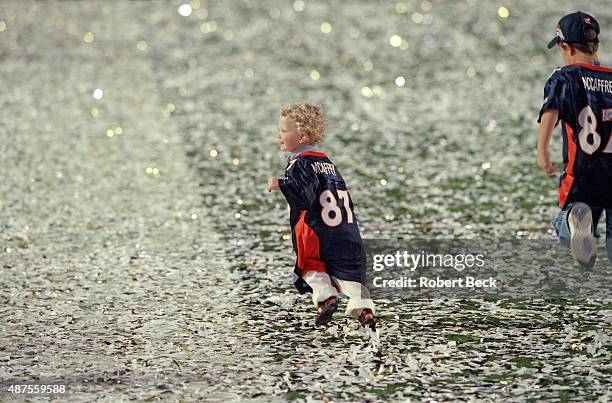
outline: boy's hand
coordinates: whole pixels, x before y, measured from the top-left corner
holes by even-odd
[[[542,149],[538,149],[537,156],[537,163],[540,168],[547,174],[552,174],[557,171],[556,167],[552,164],[549,150],[544,148],[540,148]]]
[[[268,190],[269,192],[274,191],[279,191],[280,189],[278,179],[277,177],[271,177],[268,182]]]

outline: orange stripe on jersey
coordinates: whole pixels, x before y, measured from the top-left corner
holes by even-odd
[[[318,237],[314,231],[305,221],[306,211],[301,211],[299,219],[295,226],[295,233],[298,252],[297,255],[298,267],[300,271],[300,276],[303,277],[305,273],[309,271],[326,272],[326,265],[320,258],[320,245]]]
[[[301,153],[296,156],[296,157],[303,156],[309,156],[322,157],[326,157],[328,156],[324,153],[320,152],[309,151],[307,152]]]
[[[573,170],[576,156],[576,145],[573,139],[573,131],[569,124],[565,123],[566,134],[567,138],[566,137],[568,148],[568,163],[565,169],[565,176],[563,179],[559,188],[559,205],[562,209],[565,204],[573,183],[574,181],[574,174]]]
[[[599,66],[581,63],[575,63],[573,64],[568,65],[571,66],[577,66],[582,67],[593,70],[605,72],[612,72],[612,68],[607,67],[603,66]]]

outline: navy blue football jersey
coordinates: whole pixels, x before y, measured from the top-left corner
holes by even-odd
[[[294,249],[297,255],[296,272],[298,276],[309,270],[324,271],[342,280],[363,282],[363,245],[352,201],[343,178],[337,168],[323,152],[309,151],[300,153],[288,162],[284,179],[279,179],[279,186],[290,207],[290,221]]]
[[[538,121],[546,110],[557,109],[562,126],[564,171],[560,177],[559,196],[559,204],[562,209],[569,203],[579,201],[595,206],[612,208],[612,142],[611,138],[612,116],[612,69],[596,65],[574,64],[555,70],[546,83],[544,93],[544,100]]]

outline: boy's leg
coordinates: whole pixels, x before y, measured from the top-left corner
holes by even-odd
[[[314,271],[309,271],[304,274],[303,278],[313,290],[313,301],[317,309],[317,316],[315,320],[315,326],[321,326],[330,322],[338,307],[336,296],[338,295],[338,292],[332,284],[329,276],[326,272]]]
[[[321,260],[320,253],[319,239],[317,235],[309,225],[305,223],[305,217],[306,213],[304,210],[294,228],[297,256],[297,265],[300,277],[312,288],[313,294],[313,300],[315,307],[329,298],[339,295],[337,291],[333,285],[327,271],[326,264]]]
[[[571,209],[571,203],[564,210],[560,210],[557,215],[553,221],[553,225],[557,236],[558,236],[560,243],[564,246],[568,248],[570,247],[570,242],[571,238],[567,218],[568,214]]]
[[[349,297],[346,313],[353,317],[357,318],[366,307],[371,310],[374,315],[375,311],[375,305],[370,297],[369,290],[359,282],[353,281],[342,280],[332,276],[333,281],[337,284],[341,292]]]
[[[593,230],[593,234],[596,238],[600,238],[600,233],[598,229],[598,224],[604,209],[600,207],[592,206],[590,206],[592,212]]]
[[[302,277],[307,284],[313,289],[313,302],[316,308],[321,303],[328,299],[328,298],[338,296],[338,291],[332,284],[330,277],[326,272],[316,271],[308,271],[303,273]]]

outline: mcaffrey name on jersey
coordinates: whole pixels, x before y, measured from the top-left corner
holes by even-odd
[[[608,80],[591,77],[587,77],[581,76],[582,80],[586,89],[590,91],[595,91],[604,92],[612,94],[612,80]]]
[[[317,162],[312,163],[311,166],[315,173],[316,174],[322,173],[330,175],[336,175],[336,171],[335,167],[332,163],[328,163],[316,161]]]
[[[441,277],[431,278],[422,276],[418,278],[402,277],[394,279],[384,279],[381,277],[375,277],[372,282],[374,287],[381,288],[497,288],[496,279],[489,277],[485,279],[479,279],[474,277],[468,276],[461,278],[445,279],[439,278]]]

